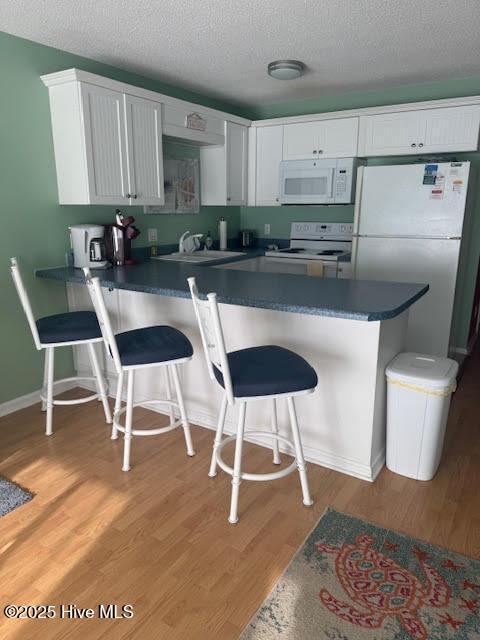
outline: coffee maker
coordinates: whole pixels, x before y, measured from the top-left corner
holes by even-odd
[[[105,268],[109,266],[106,256],[104,238],[104,225],[81,224],[79,225],[74,225],[70,227],[71,246],[73,250],[74,262],[74,267],[79,268],[87,267],[92,268]]]

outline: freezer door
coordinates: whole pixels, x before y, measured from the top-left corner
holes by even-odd
[[[407,350],[439,356],[447,356],[449,344],[460,244],[459,240],[437,240],[390,238],[357,238],[355,242],[354,267],[356,279],[389,281],[396,282],[424,283],[430,285],[430,291],[410,308],[407,344]]]
[[[357,207],[356,233],[360,235],[374,236],[431,237],[461,237],[462,231],[470,162],[458,163],[445,163],[416,164],[367,167],[363,170],[363,177],[360,193],[360,203]]]

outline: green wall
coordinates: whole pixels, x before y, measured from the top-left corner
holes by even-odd
[[[89,60],[0,32],[0,184],[2,188],[0,248],[0,284],[2,296],[2,308],[0,312],[0,354],[4,369],[0,391],[0,403],[36,390],[41,386],[42,374],[41,354],[36,351],[10,277],[9,256],[18,256],[37,316],[46,315],[67,310],[64,284],[34,279],[34,268],[63,264],[68,247],[68,225],[87,222],[108,222],[112,220],[115,207],[86,206],[59,206],[47,89],[40,80],[40,75],[74,67],[243,116],[240,108],[172,87]],[[144,216],[141,209],[132,207],[128,210],[136,217],[142,234],[136,242],[137,246],[147,245],[146,228],[156,226],[160,243],[173,243],[186,228],[193,232],[215,230],[220,215],[228,215],[232,235],[239,227],[239,209],[233,208],[202,207],[200,215],[171,216],[163,215]],[[73,370],[69,349],[58,350],[56,377],[71,375]]]

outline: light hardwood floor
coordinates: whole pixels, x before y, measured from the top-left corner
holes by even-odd
[[[302,506],[298,479],[294,475],[272,483],[242,483],[240,498],[240,522],[233,526],[226,523],[231,483],[222,472],[213,480],[207,477],[213,432],[196,427],[192,429],[197,456],[188,459],[180,430],[157,438],[134,439],[132,472],[121,473],[122,441],[110,442],[100,403],[56,408],[53,438],[43,436],[44,416],[37,405],[0,419],[1,447],[0,473],[31,489],[36,498],[0,520],[0,638],[9,640],[54,639],[230,640],[236,639],[327,505],[476,558],[480,556],[480,361],[478,352],[468,363],[452,406],[444,457],[435,480],[424,484],[397,476],[384,469],[374,485],[311,464],[308,468],[315,505],[309,509]],[[133,604],[135,615],[131,620],[4,620],[3,607],[7,604],[69,604],[95,608],[98,603]],[[249,444],[245,455],[250,471],[271,467],[271,454],[266,450]],[[140,409],[135,418],[146,426],[159,421],[159,415]]]

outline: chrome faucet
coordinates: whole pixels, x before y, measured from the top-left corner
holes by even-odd
[[[192,253],[200,247],[199,239],[203,237],[203,234],[195,234],[189,235],[191,232],[187,231],[179,238],[179,247],[178,249],[179,253]]]

